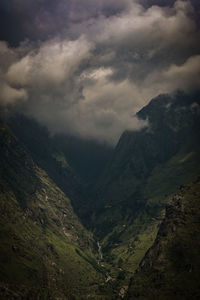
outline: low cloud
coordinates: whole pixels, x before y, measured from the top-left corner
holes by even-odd
[[[0,97],[0,101],[2,105],[2,106],[6,106],[14,103],[19,100],[21,100],[22,101],[27,99],[27,94],[25,90],[26,89],[15,89],[11,87],[7,84],[5,83],[1,83],[0,87],[1,93]]]
[[[37,50],[27,55],[17,62],[11,65],[7,73],[7,78],[10,84],[18,86],[28,86],[34,84],[38,86],[39,88],[45,85],[55,85],[60,84],[72,77],[79,65],[84,59],[89,58],[90,49],[92,48],[91,43],[81,37],[77,40],[73,41],[63,40],[65,41],[56,40],[52,40],[45,43]]]
[[[76,0],[72,2],[60,1],[58,5],[50,1],[53,10],[46,9],[45,0],[39,15],[34,19],[38,42],[34,34],[33,41],[23,41],[16,47],[9,47],[6,42],[0,42],[0,86],[1,90],[0,101],[1,107],[14,107],[25,114],[33,117],[47,126],[52,133],[68,133],[87,138],[92,138],[115,144],[123,131],[127,129],[138,130],[148,125],[135,117],[136,112],[145,105],[152,98],[161,93],[171,93],[177,89],[190,90],[198,88],[200,81],[199,67],[200,61],[199,29],[194,17],[195,12],[191,4],[187,1],[176,1],[174,5],[164,6],[144,6],[135,1],[128,0],[124,1],[89,1],[84,2]],[[41,13],[46,15],[42,22],[40,17]],[[23,12],[28,8],[24,1]],[[40,39],[46,31],[46,39]],[[66,21],[62,16],[66,12]],[[49,17],[53,17],[49,26]],[[37,12],[37,4],[33,7]],[[50,29],[52,34],[48,36]]]
[[[183,89],[187,91],[189,91],[199,89],[200,85],[200,55],[196,55],[196,56],[189,57],[186,61],[186,62],[181,65],[174,65],[170,66],[168,70],[164,72],[163,76],[164,76],[171,86],[175,88],[178,86]]]

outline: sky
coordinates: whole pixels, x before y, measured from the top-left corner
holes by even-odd
[[[11,111],[17,111],[34,118],[42,124],[46,125],[52,134],[63,133],[96,140],[114,145],[124,130],[139,130],[148,124],[144,121],[138,120],[135,114],[153,98],[162,93],[172,93],[179,89],[189,92],[200,88],[200,28],[199,24],[200,6],[197,0],[185,1],[159,0],[9,0],[0,0],[0,107],[4,112]]]

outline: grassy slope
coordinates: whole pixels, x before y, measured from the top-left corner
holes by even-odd
[[[93,241],[91,236],[83,227],[74,213],[69,200],[64,194],[49,178],[46,173],[35,165],[31,158],[9,130],[6,125],[1,124],[0,129],[0,138],[1,143],[0,152],[1,157],[0,180],[0,235],[1,239],[0,256],[0,291],[1,299],[86,299],[86,297],[94,299],[98,299],[98,294],[103,294],[105,291],[99,292],[99,285],[104,285],[105,279],[93,253]]]
[[[112,161],[100,185],[104,192],[102,193],[103,201],[103,206],[98,207],[96,216],[94,218],[94,223],[96,227],[96,234],[100,236],[104,254],[104,260],[111,264],[111,275],[116,278],[121,274],[121,285],[126,285],[131,275],[137,268],[146,251],[152,246],[162,219],[165,206],[174,192],[176,192],[180,185],[187,183],[196,178],[200,173],[200,151],[198,139],[199,131],[199,112],[191,109],[192,101],[199,101],[198,95],[190,98],[178,94],[176,99],[172,99],[167,96],[162,96],[155,99],[144,109],[139,114],[142,118],[148,116],[151,126],[151,130],[135,133],[129,132],[125,132],[118,144]]]
[[[163,217],[163,211],[165,206],[169,200],[170,196],[175,192],[176,192],[180,185],[195,179],[200,173],[200,164],[197,164],[200,153],[198,152],[194,152],[191,154],[179,153],[176,155],[165,164],[154,170],[148,180],[144,188],[144,198],[148,199],[144,208],[136,218],[132,221],[124,219],[124,224],[118,224],[113,231],[118,233],[117,239],[121,242],[116,243],[112,248],[109,255],[114,256],[115,265],[117,266],[117,261],[121,258],[124,260],[121,266],[126,272],[126,276],[130,275],[134,271],[136,270],[141,260],[146,252],[152,244],[155,238],[161,221]]]
[[[128,299],[159,299],[157,300],[170,299],[199,299],[200,295],[200,287],[199,283],[200,269],[200,243],[199,239],[200,231],[200,222],[199,218],[200,214],[200,179],[197,182],[180,188],[179,192],[174,196],[167,208],[166,216],[160,228],[158,235],[152,248],[148,251],[131,283],[128,294]]]
[[[152,173],[149,177],[143,190],[144,194],[143,197],[147,199],[145,206],[136,217],[130,219],[122,216],[120,209],[118,211],[118,215],[119,221],[114,228],[112,232],[107,235],[102,241],[105,260],[111,265],[111,276],[116,279],[123,270],[124,272],[124,279],[122,275],[121,281],[118,281],[119,286],[127,285],[132,274],[138,267],[141,260],[144,256],[147,250],[152,246],[159,228],[159,226],[164,216],[164,209],[173,193],[177,191],[180,185],[196,178],[200,173],[200,164],[198,163],[199,152],[190,153],[186,154],[183,152],[174,156],[166,163],[154,169]],[[113,215],[112,206],[107,208],[107,215],[104,214],[103,218],[109,218]],[[117,214],[116,209],[115,212]]]

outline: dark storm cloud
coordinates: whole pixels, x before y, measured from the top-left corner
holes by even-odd
[[[0,81],[1,93],[0,98],[1,106],[8,107],[15,105],[23,112],[34,117],[39,121],[47,125],[52,132],[66,132],[84,137],[95,138],[111,143],[115,143],[124,129],[139,129],[147,125],[134,117],[135,113],[153,97],[161,93],[170,92],[182,88],[186,90],[194,89],[200,86],[200,78],[199,74],[200,60],[199,29],[195,17],[196,11],[188,1],[177,1],[167,6],[146,6],[145,1],[119,0],[96,0],[24,1],[11,0],[1,2],[5,15],[13,18],[4,34],[7,35],[7,41],[18,44],[15,48],[10,46],[5,42],[0,42]],[[16,34],[16,40],[12,35],[12,29]],[[31,41],[24,41],[27,37]]]
[[[142,5],[146,8],[157,5],[164,7],[172,7],[176,0],[139,0],[135,1],[129,0],[108,0],[110,1],[102,0],[61,0],[57,1],[53,0],[1,0],[0,5],[0,39],[6,41],[15,46],[25,39],[34,40],[46,40],[55,36],[71,35],[71,38],[75,38],[81,32],[76,32],[76,36],[73,36],[73,26],[76,24],[80,25],[85,22],[92,25],[93,21],[100,16],[104,16],[107,18],[111,16],[119,14],[129,9],[132,3],[136,2]],[[198,0],[190,0],[197,13],[200,7]]]
[[[58,0],[60,1],[50,0],[1,0],[0,7],[0,28],[3,28],[0,33],[0,39],[7,41],[12,45],[16,45],[24,39],[37,40],[45,40],[58,35],[62,36],[68,34],[68,31],[74,24],[81,23],[91,18],[95,18],[101,15],[109,16],[120,12],[125,8],[126,8],[129,1],[125,0],[124,1],[114,0],[107,1],[103,0],[96,1],[90,0],[83,1],[79,0]]]

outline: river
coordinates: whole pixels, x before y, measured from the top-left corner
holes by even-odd
[[[99,242],[100,241],[97,241],[98,251],[100,259],[100,260],[104,260],[103,259],[102,247]]]

